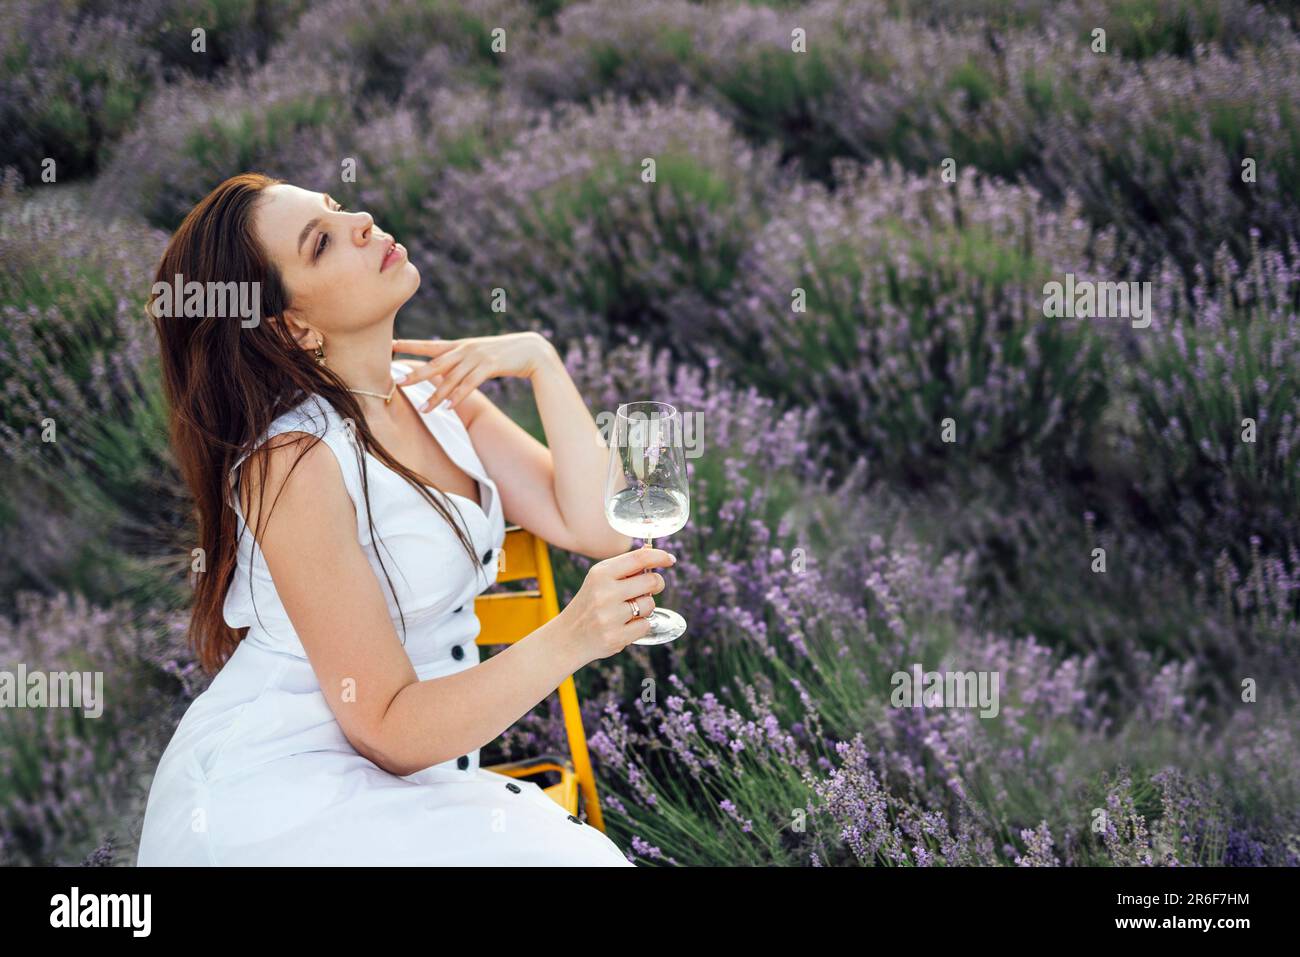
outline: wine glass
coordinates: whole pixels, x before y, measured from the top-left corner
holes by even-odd
[[[605,493],[605,510],[607,521],[617,531],[630,537],[644,539],[652,547],[654,538],[668,536],[680,530],[688,521],[690,507],[680,415],[674,407],[665,403],[644,401],[621,404],[617,411],[610,440],[610,452]],[[633,643],[644,645],[656,645],[675,640],[685,632],[687,622],[677,612],[657,606],[649,617],[651,632]]]

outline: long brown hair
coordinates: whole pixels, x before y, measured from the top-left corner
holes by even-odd
[[[243,173],[221,183],[189,212],[167,245],[156,272],[156,282],[209,283],[260,283],[260,321],[248,328],[236,317],[180,315],[159,316],[157,312],[188,313],[191,309],[154,310],[156,295],[151,291],[147,308],[160,342],[162,380],[169,409],[171,440],[181,473],[194,498],[199,542],[208,570],[196,576],[188,640],[205,671],[218,672],[248,630],[229,628],[223,617],[224,601],[237,567],[237,518],[229,503],[229,472],[241,454],[252,452],[272,421],[311,395],[321,396],[343,417],[355,423],[363,493],[372,540],[378,542],[370,515],[365,456],[368,451],[417,489],[450,525],[481,574],[474,544],[418,474],[401,464],[373,437],[361,407],[342,379],[300,347],[284,322],[278,321],[290,304],[288,291],[252,231],[253,212],[264,188],[281,181],[256,173]],[[248,457],[259,462],[259,502],[254,547],[270,515],[263,508],[267,467],[264,454]],[[291,470],[320,437],[304,444]],[[392,581],[380,557],[380,564],[391,590]]]

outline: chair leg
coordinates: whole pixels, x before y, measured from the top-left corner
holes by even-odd
[[[585,804],[589,823],[601,831],[605,831],[584,729],[581,722],[581,712],[572,675],[561,684],[559,689],[562,711],[564,715],[571,756]]]

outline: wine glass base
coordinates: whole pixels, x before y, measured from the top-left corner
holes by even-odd
[[[684,618],[673,610],[662,608],[656,608],[649,618],[651,625],[651,632],[643,638],[637,639],[632,643],[640,645],[658,645],[673,641],[680,637],[686,631],[686,623]]]

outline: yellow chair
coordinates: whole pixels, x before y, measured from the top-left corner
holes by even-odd
[[[503,551],[500,555],[497,580],[503,582],[536,578],[537,590],[504,592],[479,595],[475,601],[475,611],[482,625],[476,643],[481,646],[502,645],[515,643],[560,613],[547,543],[520,526],[507,526]],[[569,745],[570,756],[550,754],[519,761],[483,766],[485,770],[517,778],[525,778],[548,771],[559,771],[560,781],[543,790],[572,815],[578,814],[580,792],[585,804],[588,822],[603,832],[604,826],[573,677],[569,675],[558,688]]]

